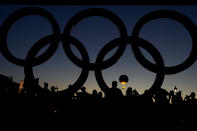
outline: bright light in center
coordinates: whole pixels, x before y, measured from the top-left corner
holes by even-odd
[[[121,81],[120,83],[123,85],[127,84],[127,82]]]

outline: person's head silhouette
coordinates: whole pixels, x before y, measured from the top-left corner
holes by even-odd
[[[55,87],[53,85],[51,88],[51,92],[54,93],[55,91]]]
[[[191,96],[191,99],[195,99],[196,94],[194,93],[196,92],[192,92],[190,96]]]
[[[117,83],[118,82],[114,81],[112,83],[112,88],[116,88],[117,87]]]
[[[96,90],[93,90],[92,93],[93,96],[97,96],[97,94],[98,94]]]
[[[71,85],[69,85],[68,88],[69,89],[73,88],[73,86]]]
[[[183,96],[182,95],[182,92],[180,90],[179,93],[178,91],[176,95],[179,97]]]
[[[86,87],[82,87],[81,90],[83,92],[87,91],[86,90]]]
[[[174,96],[174,91],[172,89],[169,94],[169,96]]]
[[[126,96],[128,96],[132,95],[133,92],[132,87],[128,87],[126,91]]]
[[[48,83],[44,82],[44,88],[47,89],[48,89]]]
[[[102,98],[103,94],[101,91],[98,93],[98,97]]]

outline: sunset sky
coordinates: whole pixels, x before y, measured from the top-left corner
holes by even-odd
[[[158,19],[145,24],[141,31],[140,37],[150,42],[160,51],[166,66],[174,66],[179,64],[186,60],[191,51],[192,45],[191,38],[187,30],[178,22],[168,19]],[[71,17],[83,10],[89,8],[102,8],[107,9],[118,15],[125,25],[128,33],[130,35],[135,25],[139,19],[149,12],[161,9],[166,9],[178,11],[191,19],[197,25],[197,6],[128,6],[70,6],[66,5],[42,6],[33,6],[40,7],[50,12],[58,22],[61,32],[63,32],[65,26]],[[8,35],[8,46],[13,55],[19,58],[25,58],[30,48],[40,39],[52,33],[52,29],[49,22],[45,19],[39,16],[32,15],[24,17],[16,22],[11,28]],[[94,63],[98,54],[105,44],[120,36],[118,29],[113,23],[106,19],[101,17],[96,16],[94,17],[90,17],[79,22],[72,30],[71,35],[81,41],[87,50],[92,63]],[[34,76],[40,78],[40,84],[42,87],[44,82],[48,82],[50,87],[51,85],[58,86],[60,90],[67,88],[69,84],[71,84],[75,82],[80,74],[81,69],[71,62],[65,54],[61,43],[57,51],[53,56],[53,57],[46,62],[34,68]],[[128,46],[123,55],[116,64],[104,70],[103,71],[103,75],[106,82],[110,87],[113,80],[118,81],[120,75],[126,74],[129,78],[129,81],[126,85],[126,87],[131,87],[142,93],[143,93],[145,89],[149,89],[155,78],[155,74],[142,67],[134,57],[134,55],[129,45]],[[166,75],[162,88],[170,91],[176,86],[185,95],[193,91],[197,93],[197,61],[189,68],[181,73],[170,75]],[[0,74],[8,76],[13,76],[15,82],[19,82],[24,79],[24,74],[23,67],[20,67],[8,62],[0,52]],[[0,26],[8,16],[15,11],[24,7],[29,7],[29,5],[0,5]],[[84,85],[90,93],[94,89],[101,91],[96,81],[93,71],[90,71],[88,79]],[[143,50],[143,54],[151,61],[153,61],[148,53]],[[80,54],[73,46],[72,48],[76,55],[81,58]],[[111,51],[105,59],[109,58],[115,51],[117,48]],[[117,84],[121,89],[121,83]]]

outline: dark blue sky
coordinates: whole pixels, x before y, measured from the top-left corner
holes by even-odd
[[[147,23],[142,29],[140,35],[141,37],[150,42],[160,51],[167,66],[173,66],[182,63],[189,55],[192,47],[191,38],[186,29],[180,24],[172,20],[166,19],[159,19]],[[88,8],[104,8],[113,12],[121,18],[127,29],[128,34],[130,35],[137,21],[144,15],[152,11],[160,9],[168,9],[177,11],[187,16],[197,25],[197,6],[35,6],[48,10],[55,18],[60,26],[61,32],[63,32],[65,26],[70,18],[77,13]],[[13,55],[24,59],[29,49],[41,38],[52,33],[52,29],[49,22],[45,19],[39,16],[26,16],[15,23],[9,32],[8,37],[8,46]],[[117,28],[109,20],[99,17],[91,17],[83,20],[74,27],[71,34],[76,38],[81,41],[86,48],[90,56],[91,62],[95,62],[96,57],[104,45],[110,41],[120,36]],[[81,71],[81,69],[72,63],[65,54],[61,44],[52,58],[40,66],[34,68],[34,76],[40,78],[40,85],[43,85],[44,80],[52,85],[58,86],[60,90],[67,88],[68,85],[74,83],[77,79]],[[113,80],[118,80],[120,75],[125,74],[129,76],[130,80],[126,86],[130,86],[136,89],[141,93],[146,89],[150,88],[155,78],[155,74],[147,70],[140,65],[134,57],[133,53],[130,47],[128,46],[120,60],[111,67],[103,71],[103,76],[109,86]],[[187,94],[193,91],[197,92],[197,80],[196,76],[197,70],[197,62],[188,69],[180,73],[166,76],[162,88],[169,90],[173,89],[175,85],[185,94]],[[14,80],[18,82],[24,78],[24,72],[22,67],[19,67],[10,63],[0,54],[0,73],[9,76],[13,76]],[[18,5],[0,5],[0,24],[13,12],[23,7],[30,7],[27,5],[22,6]],[[94,72],[90,72],[88,79],[85,85],[90,92],[94,89],[100,90],[94,76]],[[81,58],[77,50],[73,46],[73,50],[77,56]],[[149,54],[145,51],[143,51],[146,57],[151,60]],[[114,50],[107,57],[111,56],[115,50]],[[121,87],[120,83],[118,87]]]

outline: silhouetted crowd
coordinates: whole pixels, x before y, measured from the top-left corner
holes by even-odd
[[[153,90],[145,90],[143,94],[139,94],[137,90],[130,87],[127,88],[126,93],[124,96],[122,92],[117,86],[117,82],[115,81],[112,82],[112,85],[105,94],[103,91],[97,92],[97,90],[93,90],[91,94],[86,91],[86,87],[82,87],[76,92],[72,92],[72,85],[69,85],[68,89],[62,91],[58,91],[58,87],[53,86],[49,88],[49,84],[45,82],[43,87],[39,86],[39,79],[37,79],[33,82],[27,85],[33,87],[31,88],[25,88],[25,85],[18,84],[13,82],[12,77],[8,78],[4,78],[1,85],[0,92],[0,96],[55,96],[64,97],[64,99],[67,103],[72,104],[197,104],[197,101],[195,92],[193,92],[189,95],[186,95],[184,99],[181,91],[178,91],[176,87],[172,90],[169,93],[167,90],[160,88]],[[32,83],[37,83],[35,84]]]
[[[145,90],[143,94],[138,93],[136,89],[129,87],[126,89],[125,96],[122,92],[117,86],[117,82],[113,81],[111,86],[105,92],[101,91],[94,90],[90,94],[86,89],[86,87],[80,87],[77,91],[73,92],[73,85],[69,85],[67,89],[60,91],[59,92],[58,87],[53,86],[49,87],[49,84],[45,82],[42,88],[39,84],[39,79],[33,80],[26,80],[29,82],[25,83],[23,80],[20,84],[13,82],[12,77],[7,77],[1,76],[0,96],[12,96],[10,97],[1,97],[1,101],[0,104],[3,110],[1,114],[5,114],[7,111],[6,117],[9,115],[14,116],[17,114],[19,115],[15,118],[21,117],[21,114],[28,117],[41,116],[65,116],[68,120],[77,118],[77,120],[81,122],[84,118],[88,117],[89,119],[94,120],[102,119],[102,124],[108,123],[108,121],[119,122],[116,121],[117,117],[123,117],[123,120],[127,118],[129,120],[128,126],[131,123],[139,124],[140,123],[153,127],[157,125],[164,127],[174,127],[179,128],[188,127],[192,127],[196,125],[193,118],[197,117],[195,105],[197,104],[196,94],[193,92],[183,98],[182,92],[175,87],[174,89],[169,92],[166,90],[161,88]],[[122,115],[121,110],[128,110],[124,118]],[[95,115],[99,112],[99,113],[103,115],[97,116]],[[34,97],[22,97],[24,96],[36,96]],[[13,96],[18,96],[16,97],[13,100]],[[41,97],[46,96],[48,97]]]

